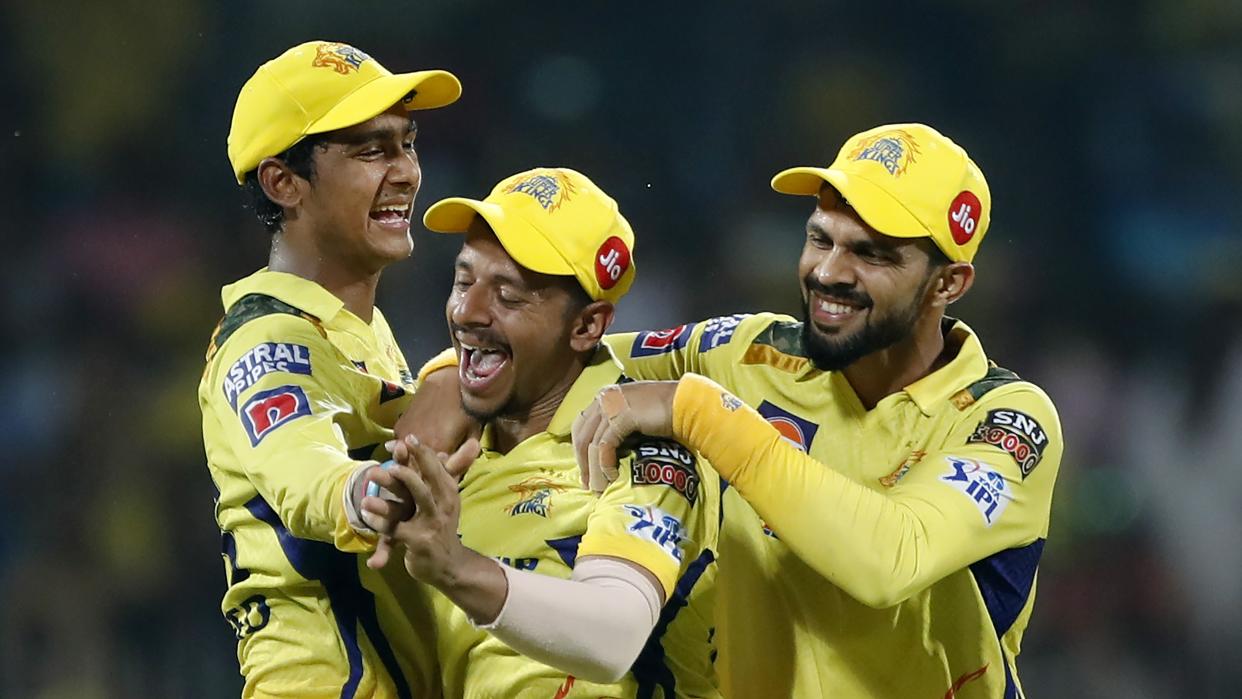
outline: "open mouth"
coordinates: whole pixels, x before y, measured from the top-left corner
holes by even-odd
[[[401,204],[391,204],[374,207],[369,214],[371,219],[382,225],[390,227],[408,227],[412,209],[412,202]]]
[[[811,305],[812,317],[817,323],[827,325],[835,325],[849,320],[859,315],[866,310],[867,306],[834,298],[825,297],[814,293]]]
[[[461,347],[459,361],[459,377],[464,387],[474,392],[478,392],[487,388],[501,371],[511,361],[511,355],[507,348],[496,346],[482,346],[459,342]]]

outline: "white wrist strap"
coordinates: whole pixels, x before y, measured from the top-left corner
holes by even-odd
[[[362,478],[367,470],[380,464],[376,461],[367,461],[358,466],[346,481],[343,491],[343,505],[347,520],[352,528],[358,533],[373,536],[378,533],[363,521],[360,510],[360,500],[355,503],[354,496],[358,486],[358,479]],[[366,494],[370,494],[372,487],[378,488],[378,484],[368,483],[368,490]]]

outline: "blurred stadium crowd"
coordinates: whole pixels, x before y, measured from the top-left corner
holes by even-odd
[[[885,121],[925,120],[964,145],[989,177],[995,204],[991,233],[977,261],[979,284],[955,312],[980,332],[991,356],[1047,389],[1061,412],[1067,447],[1031,626],[1020,662],[1031,697],[1235,697],[1242,682],[1242,549],[1229,541],[1242,527],[1242,94],[1242,5],[1230,0],[1049,3],[967,0],[909,3],[796,2],[636,5],[483,2],[352,3],[65,0],[57,3],[6,3],[0,11],[0,73],[10,96],[0,117],[0,179],[5,259],[0,386],[0,696],[45,698],[235,696],[240,687],[231,632],[217,609],[224,582],[194,393],[208,336],[220,313],[219,287],[265,263],[268,238],[242,204],[225,157],[225,137],[236,90],[260,63],[310,37],[349,41],[395,70],[444,67],[461,77],[466,91],[458,105],[419,117],[424,183],[415,213],[449,193],[481,196],[499,177],[536,165],[566,165],[586,172],[617,198],[637,233],[638,282],[618,321],[621,329],[659,327],[742,310],[797,310],[795,263],[810,202],[773,194],[767,180],[783,166],[829,162],[846,135]],[[379,302],[415,365],[445,345],[443,310],[454,243],[416,228],[414,258],[388,271]]]

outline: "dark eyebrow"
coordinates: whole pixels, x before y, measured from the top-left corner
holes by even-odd
[[[376,141],[383,141],[403,138],[411,134],[417,134],[417,125],[412,118],[403,131],[391,128],[380,128],[354,133],[342,133],[334,136],[330,141],[344,145],[354,145]]]
[[[885,239],[891,237],[880,234],[880,240],[870,239],[855,241],[846,245],[855,254],[879,254],[890,255],[896,253],[900,243],[886,244]],[[808,221],[807,228],[808,232],[820,235],[831,240],[831,237],[825,228],[816,221]]]
[[[491,275],[491,280],[498,284],[513,287],[518,290],[529,291],[528,287],[524,283],[521,279],[501,274]],[[471,273],[474,271],[472,266],[469,262],[462,260],[455,261],[455,270]]]

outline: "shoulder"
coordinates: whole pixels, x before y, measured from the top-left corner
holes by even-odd
[[[238,348],[249,343],[268,341],[276,342],[302,340],[318,343],[327,341],[326,331],[317,317],[273,297],[261,294],[251,294],[240,299],[228,309],[213,333],[208,353],[210,360],[219,356],[239,352]]]
[[[205,384],[223,386],[223,394],[231,403],[267,375],[272,373],[293,374],[309,377],[326,364],[338,364],[337,354],[317,318],[270,297],[255,295],[240,300],[230,308],[218,326],[208,351],[208,363],[204,376]]]
[[[1040,387],[998,367],[993,367],[986,376],[965,390],[973,400],[959,408],[962,412],[963,429],[968,430],[967,442],[991,445],[1009,454],[1020,466],[1024,477],[1050,453],[1058,459],[1063,446],[1063,439],[1059,416],[1051,399]],[[955,398],[955,405],[968,400],[959,393]]]

